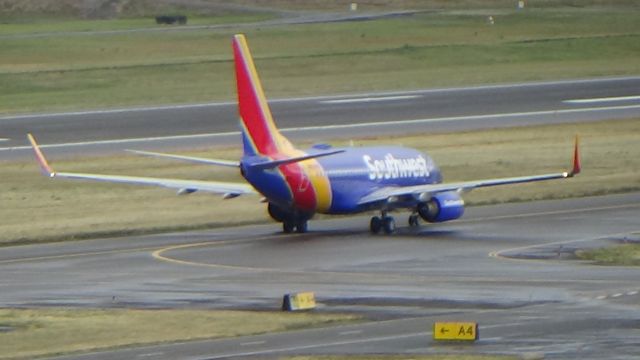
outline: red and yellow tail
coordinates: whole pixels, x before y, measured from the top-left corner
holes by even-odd
[[[270,156],[276,154],[289,153],[293,148],[290,142],[280,134],[274,122],[268,105],[249,49],[244,35],[240,34],[233,37],[233,45],[239,110],[241,121],[244,149],[245,155],[261,155]]]

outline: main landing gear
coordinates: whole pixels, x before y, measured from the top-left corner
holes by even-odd
[[[371,233],[376,234],[383,230],[387,234],[391,234],[395,232],[396,228],[395,219],[392,217],[387,215],[386,211],[382,211],[381,217],[375,216],[371,218],[370,225],[370,229]]]
[[[293,233],[294,231],[298,233],[306,233],[308,229],[308,222],[306,221],[301,221],[296,223],[294,222],[285,221],[284,223],[283,221],[283,232],[286,233]]]
[[[371,233],[376,234],[383,230],[387,234],[393,234],[396,230],[396,224],[394,218],[390,216],[388,216],[386,211],[383,211],[380,217],[376,216],[372,217],[370,223],[370,229]],[[419,216],[417,213],[413,213],[409,216],[408,223],[410,227],[414,228],[419,226]]]

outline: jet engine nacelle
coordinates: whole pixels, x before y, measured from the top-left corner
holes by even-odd
[[[448,221],[460,218],[464,212],[464,201],[457,192],[445,192],[434,195],[431,199],[426,202],[419,204],[417,210],[422,219],[431,223]]]

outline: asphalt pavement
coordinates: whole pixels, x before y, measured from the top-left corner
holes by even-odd
[[[275,99],[270,102],[275,120],[286,136],[294,140],[314,140],[320,142],[336,138],[458,131],[476,129],[576,122],[636,117],[640,116],[640,77],[626,77],[515,84],[347,95],[306,98]],[[40,114],[0,117],[0,159],[24,159],[31,155],[26,139],[26,133],[30,132],[36,135],[49,155],[62,155],[95,154],[120,152],[126,149],[157,150],[182,149],[239,144],[238,117],[235,102],[88,111],[54,114]]]
[[[203,231],[0,248],[0,307],[80,306],[84,307],[191,308],[278,310],[284,293],[299,291],[314,291],[319,302],[318,312],[349,312],[363,315],[368,321],[357,324],[236,338],[142,347],[63,357],[67,359],[131,359],[135,358],[178,359],[261,358],[295,354],[454,353],[513,354],[554,359],[636,359],[640,347],[639,270],[633,267],[601,266],[575,259],[575,250],[640,241],[640,193],[477,207],[470,207],[463,220],[411,229],[406,226],[393,236],[368,234],[366,216],[311,221],[309,234],[282,235],[277,224]],[[434,321],[478,321],[481,340],[467,345],[439,343],[432,340],[431,329]],[[399,223],[407,220],[400,214],[396,215]]]

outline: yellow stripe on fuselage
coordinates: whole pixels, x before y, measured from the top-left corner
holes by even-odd
[[[326,213],[331,206],[332,198],[332,194],[330,182],[323,168],[316,159],[310,159],[299,162],[298,164],[304,173],[314,189],[316,201],[316,211],[322,213]],[[286,154],[294,157],[303,156],[307,154],[297,149],[294,149]]]

